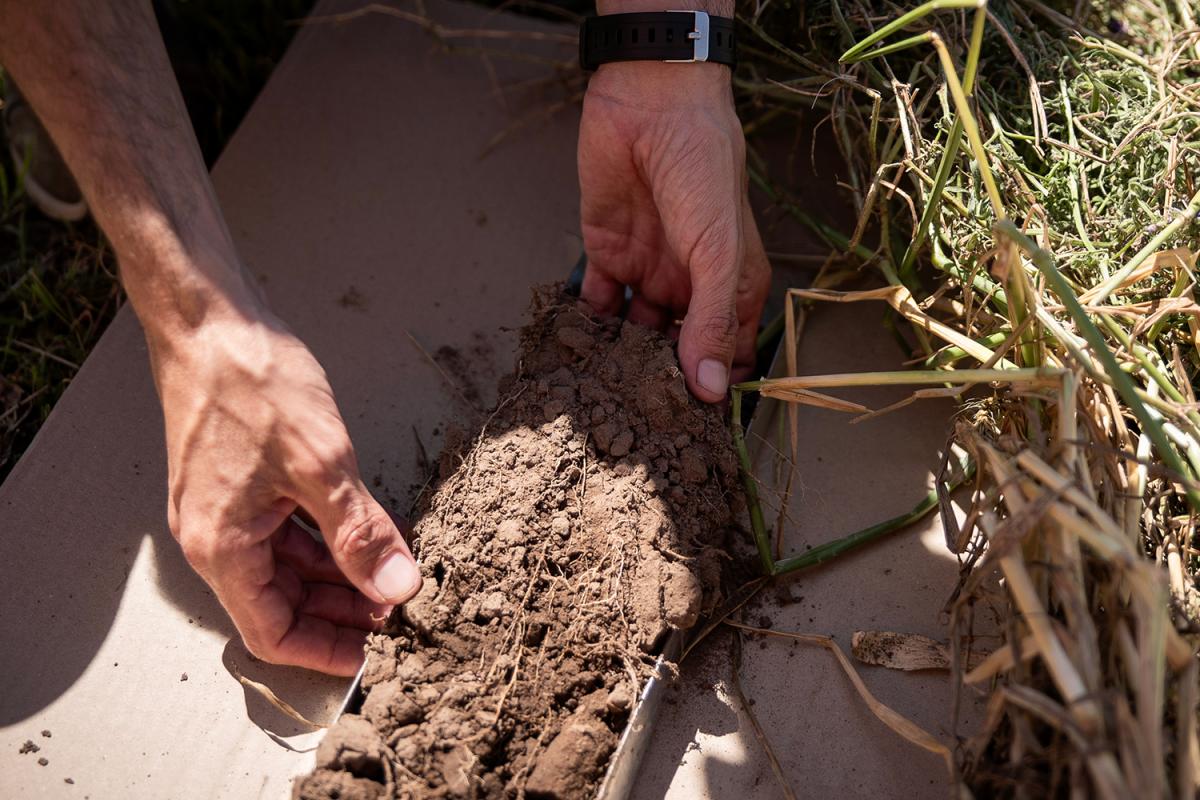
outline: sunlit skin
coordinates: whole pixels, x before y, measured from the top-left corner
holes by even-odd
[[[746,195],[745,150],[741,126],[733,107],[729,68],[715,64],[668,64],[634,62],[603,65],[592,78],[584,101],[578,152],[583,234],[589,262],[582,293],[600,313],[617,313],[625,301],[625,286],[633,290],[627,311],[628,319],[668,332],[679,319],[679,359],[689,387],[697,397],[710,403],[724,399],[729,381],[747,377],[754,365],[757,326],[769,285],[769,266]]]
[[[55,140],[117,255],[124,287],[145,332],[154,378],[164,411],[169,483],[167,521],[189,563],[213,589],[253,654],[267,661],[351,676],[361,664],[363,641],[393,607],[417,593],[422,581],[400,527],[371,495],[360,478],[356,456],[324,372],[305,345],[271,311],[247,279],[214,196],[148,1],[61,0],[52,4],[0,0],[0,57]],[[601,67],[586,94],[579,146],[582,222],[590,262],[583,294],[602,313],[620,312],[626,285],[635,292],[629,318],[667,330],[681,317],[680,357],[688,384],[701,400],[723,399],[731,365],[743,373],[753,356],[753,339],[767,284],[767,264],[746,201],[742,133],[733,108],[727,67],[639,63]],[[318,543],[292,519],[298,509],[312,517],[324,539]],[[647,9],[623,0],[600,6],[601,13]]]

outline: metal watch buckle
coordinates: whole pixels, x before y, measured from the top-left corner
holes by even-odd
[[[702,11],[690,11],[678,10],[670,13],[690,13],[694,15],[694,29],[687,34],[687,38],[693,42],[693,54],[691,58],[679,59],[665,59],[669,63],[690,63],[707,61],[709,56],[710,32],[710,24],[709,13]]]

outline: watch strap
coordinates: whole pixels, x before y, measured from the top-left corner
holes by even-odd
[[[579,40],[581,65],[586,70],[594,70],[604,63],[645,60],[676,62],[710,61],[734,67],[736,59],[734,20],[710,15],[701,11],[666,11],[615,14],[585,18],[581,26]]]

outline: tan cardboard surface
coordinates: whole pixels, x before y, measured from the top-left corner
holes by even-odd
[[[498,329],[518,325],[532,284],[563,278],[580,253],[574,155],[577,115],[569,112],[526,128],[484,159],[477,158],[487,143],[526,112],[555,100],[501,96],[494,87],[546,73],[543,66],[440,52],[429,36],[407,21],[376,15],[304,28],[213,172],[216,185],[241,254],[282,317],[308,342],[327,370],[356,445],[365,478],[392,508],[404,514],[418,476],[416,437],[435,456],[447,419],[464,419],[459,392],[489,404],[496,377],[511,367],[511,338]],[[238,647],[225,648],[234,631],[204,585],[187,567],[167,529],[161,420],[136,319],[122,310],[23,459],[0,489],[0,644],[0,797],[284,798],[291,776],[307,768],[312,753],[288,751],[257,726],[282,734],[296,749],[312,748],[316,737],[243,690],[222,662],[231,658],[313,719],[328,719],[347,683],[288,669],[249,666]],[[445,24],[547,30],[551,26],[449,5],[429,4]],[[464,377],[442,353],[446,372],[461,383],[454,392],[407,335],[431,354],[452,346],[475,374]],[[39,753],[17,753],[27,738],[42,747]],[[533,48],[532,43],[500,42],[491,46]],[[325,2],[317,16],[337,9]]]
[[[818,647],[777,639],[746,638],[740,682],[793,789],[800,798],[946,797],[948,777],[943,760],[908,743],[879,722],[854,690],[832,654]],[[951,408],[946,401],[925,401],[881,417],[851,425],[852,416],[804,406],[799,412],[799,454],[784,543],[785,556],[827,542],[911,510],[930,488],[949,425]],[[783,631],[832,635],[849,656],[851,634],[857,630],[889,630],[946,638],[940,611],[957,578],[957,565],[946,549],[940,522],[935,514],[895,535],[822,566],[799,572],[762,596],[764,603],[746,610],[744,623]],[[704,645],[667,702],[641,772],[638,798],[783,797],[742,706],[731,693],[729,634]],[[799,375],[900,369],[902,354],[882,324],[880,305],[823,305],[814,310],[800,348]],[[858,670],[874,696],[948,743],[951,728],[950,685],[945,673],[904,673],[858,664]],[[780,405],[771,404],[755,417],[749,444],[769,502]],[[830,390],[831,394],[879,409],[908,395],[905,389]]]
[[[512,338],[499,328],[518,324],[531,284],[563,277],[580,252],[574,154],[577,109],[523,127],[486,159],[476,154],[529,109],[555,102],[496,89],[545,72],[545,66],[443,52],[411,22],[372,15],[305,27],[224,154],[213,176],[242,255],[276,308],[324,363],[356,444],[364,476],[386,504],[403,514],[420,476],[417,441],[434,456],[448,420],[468,418],[462,395],[484,408],[510,360]],[[314,719],[326,719],[340,700],[346,682],[247,662],[222,611],[184,562],[166,528],[161,422],[137,322],[127,309],[119,315],[20,464],[0,490],[0,587],[0,797],[286,797],[290,777],[307,768],[316,738],[240,687],[226,668],[232,661]],[[742,680],[795,788],[803,797],[941,794],[940,762],[901,742],[870,715],[826,653],[771,643],[747,647]],[[944,432],[946,408],[926,405],[856,427],[831,412],[802,411],[802,450],[789,549],[826,541],[911,507],[922,493]],[[955,568],[936,548],[940,535],[930,522],[871,550],[794,579],[795,604],[761,610],[778,629],[834,633],[845,646],[854,628],[879,627],[938,634],[937,613]],[[743,714],[727,697],[727,653],[717,640],[685,674],[662,715],[636,791],[639,798],[771,796],[778,791]],[[896,366],[898,355],[879,325],[879,308],[823,308],[805,338],[802,373]],[[944,687],[938,678],[863,670],[878,696],[936,732],[944,731]],[[446,24],[562,31],[544,24],[441,3],[427,6]],[[324,2],[316,17],[361,4]],[[790,247],[767,245],[788,252],[812,252],[812,240]],[[536,48],[535,43],[491,41],[489,47]],[[39,753],[17,753],[26,738],[42,747]],[[865,391],[856,397],[876,406],[884,399]]]

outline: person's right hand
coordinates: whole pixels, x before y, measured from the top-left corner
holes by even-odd
[[[169,524],[190,563],[213,588],[252,652],[265,660],[351,676],[361,663],[363,638],[389,606],[410,598],[421,586],[420,574],[396,525],[363,485],[348,436],[324,373],[307,349],[264,309],[239,260],[198,147],[150,4],[141,0],[60,0],[53,4],[0,0],[0,62],[17,80],[65,159],[118,258],[123,285],[145,331],[165,419],[169,476]],[[290,519],[297,508],[305,509],[322,530],[326,545],[320,545]]]
[[[184,341],[151,342],[152,361],[165,415],[169,473],[169,525],[190,564],[215,591],[253,655],[268,662],[301,666],[337,675],[353,675],[361,665],[366,632],[379,626],[393,604],[404,602],[419,590],[422,580],[411,553],[393,519],[370,494],[359,476],[356,457],[324,372],[307,348],[275,318],[259,312],[251,320],[238,315],[205,322]],[[291,520],[298,508],[308,512],[324,535],[324,546]]]

